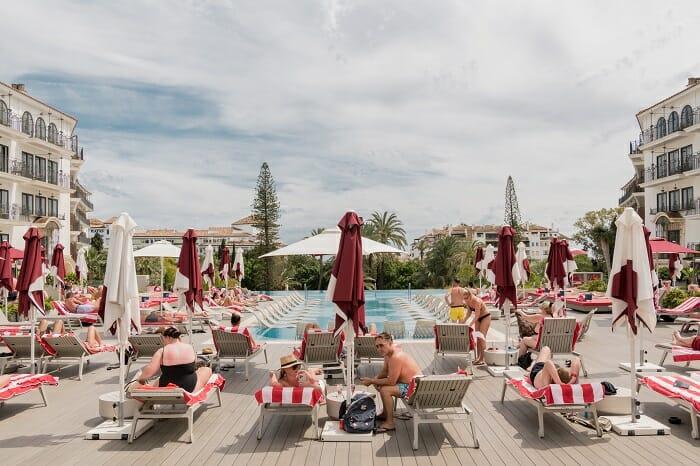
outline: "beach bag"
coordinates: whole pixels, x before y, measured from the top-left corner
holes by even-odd
[[[607,381],[603,381],[602,384],[604,388],[604,394],[607,395],[613,395],[617,394],[617,392],[616,388],[611,382]]]
[[[339,412],[340,417],[343,422],[343,429],[349,433],[366,433],[371,432],[375,429],[376,411],[376,405],[373,398],[366,394],[358,394],[353,396],[350,405],[346,407],[346,402],[342,401]]]
[[[531,364],[531,351],[530,353],[529,351],[519,357],[517,363],[517,365],[525,370],[528,370]]]

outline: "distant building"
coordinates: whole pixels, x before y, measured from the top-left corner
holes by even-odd
[[[89,219],[89,227],[87,235],[89,243],[96,234],[98,234],[102,237],[103,241],[104,248],[108,249],[109,245],[110,235],[110,229],[111,225],[116,219],[116,217],[111,217],[104,221],[94,218]]]
[[[88,225],[86,214],[92,210],[89,193],[78,181],[78,173],[83,163],[83,150],[79,146],[76,132],[77,119],[33,97],[22,84],[8,85],[0,82],[0,240],[7,240],[15,247],[24,249],[23,236],[29,227],[38,227],[44,234],[44,246],[49,252],[59,242],[75,256],[77,245],[86,239],[85,233]]]
[[[498,247],[498,235],[501,225],[474,225],[460,224],[453,226],[446,226],[442,228],[435,228],[413,240],[411,247],[411,256],[418,259],[421,254],[420,248],[424,247],[423,256],[427,254],[438,239],[449,236],[466,240],[478,242],[485,246],[489,244]],[[530,259],[543,260],[547,258],[550,244],[552,238],[570,239],[553,229],[533,224],[526,224],[523,229],[521,241],[526,245],[526,251]]]
[[[700,78],[689,78],[686,88],[638,112],[636,116],[641,132],[637,140],[630,142],[628,154],[634,169],[634,176],[623,185],[619,205],[636,209],[654,235],[694,249],[700,244],[700,198],[694,197],[700,190],[700,93]]]

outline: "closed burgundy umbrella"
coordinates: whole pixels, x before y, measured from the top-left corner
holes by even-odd
[[[222,279],[225,280],[226,286],[227,288],[227,283],[230,276],[230,271],[231,261],[230,252],[228,248],[224,247],[221,255],[220,262],[219,272]]]
[[[475,254],[474,265],[478,272],[479,280],[479,288],[481,291],[481,283],[483,272],[483,266],[484,252],[482,247],[477,247]]]
[[[340,241],[328,287],[328,295],[336,306],[335,332],[337,334],[346,329],[346,351],[347,359],[346,363],[348,388],[347,401],[351,400],[352,392],[354,361],[354,335],[361,329],[366,332],[364,307],[365,301],[361,228],[363,223],[355,212],[347,212],[339,221],[338,226],[341,231]]]
[[[23,316],[31,318],[31,361],[32,373],[36,373],[34,363],[35,358],[33,342],[35,338],[35,315],[37,310],[42,316],[44,313],[44,282],[41,240],[43,236],[41,232],[35,227],[30,227],[24,236],[25,242],[24,254],[17,284],[17,288],[19,295],[18,313]]]
[[[506,339],[505,343],[506,353],[505,358],[507,371],[509,368],[510,359],[507,352],[510,348],[510,324],[510,308],[517,308],[517,286],[520,281],[520,272],[515,253],[513,239],[516,232],[511,226],[503,226],[499,232],[498,249],[494,262],[495,281],[497,294],[497,306],[505,311],[506,323]]]
[[[547,263],[545,269],[545,275],[552,289],[563,288],[565,285],[566,271],[564,267],[564,260],[562,257],[562,250],[559,244],[559,240],[556,238],[552,238],[548,254]]]
[[[561,249],[561,256],[565,272],[565,286],[570,286],[571,280],[571,274],[577,270],[577,265],[574,259],[574,257],[569,247],[567,240],[560,240],[559,245]]]
[[[64,259],[64,248],[62,244],[58,243],[54,248],[51,260],[50,270],[53,275],[60,283],[63,287],[66,274]]]
[[[8,241],[4,241],[0,243],[0,288],[6,290],[3,292],[4,298],[4,306],[5,316],[7,316],[8,293],[14,291],[14,283],[12,271],[11,247]]]
[[[180,295],[180,308],[184,304],[190,313],[189,326],[188,330],[191,340],[192,334],[192,319],[193,315],[196,310],[195,305],[199,305],[199,311],[203,311],[203,303],[202,280],[196,242],[197,242],[197,235],[194,229],[188,229],[183,236],[183,241],[178,261],[174,285],[174,291]]]
[[[672,281],[673,279],[674,285],[676,280],[681,278],[682,263],[679,254],[673,253],[668,255],[669,271],[669,276]]]

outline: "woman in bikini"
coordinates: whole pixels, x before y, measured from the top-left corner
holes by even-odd
[[[554,309],[553,303],[549,301],[546,301],[539,305],[539,312],[534,314],[528,314],[519,309],[515,311],[523,320],[536,325],[534,335],[521,338],[519,345],[519,349],[518,356],[522,356],[530,349],[534,349],[537,343],[541,326],[544,318],[553,317]]]
[[[474,362],[475,365],[481,365],[485,364],[484,357],[486,346],[486,337],[490,328],[491,320],[491,315],[484,302],[469,289],[464,289],[464,303],[467,310],[466,321],[474,314],[473,326],[475,331],[477,350],[477,358]]]

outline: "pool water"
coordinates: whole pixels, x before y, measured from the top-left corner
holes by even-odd
[[[376,324],[378,331],[382,331],[384,321],[405,321],[406,337],[412,337],[415,324],[414,318],[407,312],[399,307],[399,303],[394,301],[398,298],[408,299],[408,290],[383,290],[379,291],[365,291],[365,319],[368,326],[372,323]],[[307,300],[312,301],[320,301],[320,303],[304,315],[303,321],[315,322],[319,324],[321,328],[326,329],[330,321],[335,319],[335,306],[331,301],[327,300],[325,291],[308,291]],[[296,327],[293,323],[290,327],[276,328],[250,327],[256,338],[266,340],[296,340]],[[413,290],[410,295],[423,294],[444,294],[445,290]],[[290,311],[290,317],[301,311],[304,305]],[[272,292],[271,296],[283,296],[290,293],[284,292]],[[304,296],[303,290],[298,293]]]

